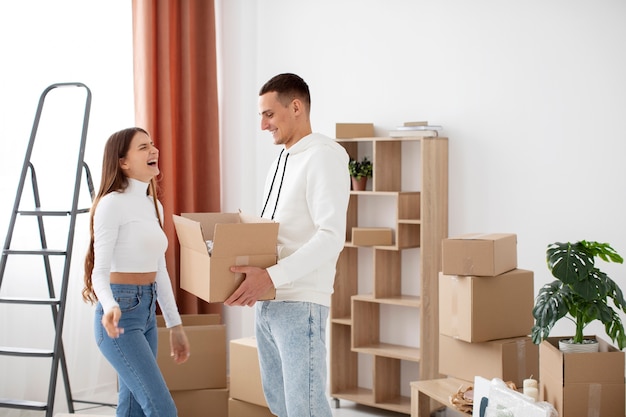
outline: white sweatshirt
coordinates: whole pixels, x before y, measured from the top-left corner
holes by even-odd
[[[128,186],[123,192],[112,192],[101,198],[94,213],[94,268],[92,274],[92,283],[94,291],[105,312],[109,311],[118,304],[113,296],[110,285],[110,272],[156,272],[157,298],[168,328],[182,323],[174,297],[170,279],[166,268],[165,254],[168,244],[167,238],[160,225],[155,210],[153,198],[146,193],[149,184],[130,178]],[[163,206],[158,202],[161,218],[163,218]]]
[[[320,134],[313,133],[303,138],[287,150],[283,151],[270,168],[265,187],[263,217],[272,218],[279,223],[278,242],[278,263],[267,270],[276,288],[276,301],[303,301],[329,306],[334,283],[337,259],[345,243],[347,210],[350,192],[350,182],[348,168],[349,157],[344,148],[333,140]]]

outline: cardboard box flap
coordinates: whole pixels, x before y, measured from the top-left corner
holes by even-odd
[[[202,229],[200,223],[191,219],[176,215],[173,215],[173,220],[180,245],[188,248],[194,251],[208,255],[208,250],[206,244],[206,239],[204,238]]]
[[[239,213],[181,213],[181,216],[199,223],[202,231],[204,241],[209,240],[214,240],[214,235],[213,235],[216,224],[225,223],[240,223],[241,219]]]
[[[242,223],[275,223],[273,220],[256,216],[239,213],[239,217]]]
[[[224,223],[215,225],[214,238],[214,244],[212,253],[212,257],[252,256],[257,255],[275,255],[277,251],[276,243],[278,231],[278,223],[270,222],[262,223]]]

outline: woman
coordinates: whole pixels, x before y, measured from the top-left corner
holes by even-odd
[[[95,318],[95,337],[100,350],[116,370],[119,378],[119,396],[116,416],[129,417],[176,417],[176,408],[156,361],[157,340],[156,303],[157,299],[170,332],[171,354],[176,363],[184,363],[190,354],[189,345],[176,304],[165,262],[165,252],[168,242],[162,229],[163,207],[156,197],[155,177],[159,174],[158,161],[159,153],[146,131],[140,128],[128,128],[115,133],[107,140],[104,152],[101,185],[91,210],[91,242],[85,261],[85,287],[82,295],[85,301],[97,304]]]

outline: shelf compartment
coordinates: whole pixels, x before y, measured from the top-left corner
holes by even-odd
[[[354,347],[351,349],[355,352],[369,354],[378,357],[382,357],[391,359],[404,360],[411,362],[420,362],[421,358],[419,348],[407,347],[407,346],[385,343],[379,343],[361,347]]]
[[[356,352],[369,354],[374,356],[405,360],[413,362],[419,362],[421,358],[419,347],[414,347],[391,343],[382,342],[380,339],[380,315],[381,313],[380,308],[381,304],[393,305],[407,308],[407,305],[397,303],[402,299],[413,302],[408,308],[415,308],[420,304],[416,302],[415,297],[408,297],[385,299],[376,299],[372,297],[358,295],[352,297],[352,350]]]
[[[399,221],[419,221],[421,218],[421,212],[420,208],[421,206],[421,193],[417,192],[399,192],[398,195],[398,212],[397,216]]]
[[[374,258],[373,262],[374,272],[373,294],[374,298],[392,297],[401,295],[401,283],[402,261],[401,252],[397,251],[374,250]]]
[[[387,250],[399,250],[411,248],[416,248],[421,246],[421,235],[420,202],[421,196],[421,192],[409,192],[387,191],[380,192],[366,191],[352,191],[349,202],[347,218],[346,237],[346,246],[351,247],[355,247],[351,240],[351,232],[354,227],[390,227],[394,232],[394,241],[392,245],[377,246],[373,246],[374,248]],[[387,202],[392,202],[395,207],[395,218],[391,224],[378,224],[370,218],[359,220],[359,203],[366,203],[362,199],[368,200],[371,198],[390,198],[395,200],[386,200]],[[377,204],[383,204],[384,200],[380,200]]]
[[[416,248],[421,247],[421,224],[407,223],[398,223],[397,227],[396,240],[396,245],[398,249],[403,249]]]
[[[375,191],[397,191],[401,190],[402,171],[401,159],[402,141],[375,141],[373,144],[373,184],[372,189]]]
[[[407,141],[403,138],[353,138],[355,139],[339,140],[336,141],[344,147],[351,158],[359,160],[366,156],[373,162],[372,191],[397,191],[401,190],[402,170],[401,158],[402,154],[402,143]]]
[[[344,392],[356,388],[358,384],[358,353],[351,351],[351,327],[335,323],[331,323],[330,336],[331,339],[329,364],[332,371],[330,374],[330,387],[332,393],[339,392]]]
[[[415,308],[417,309],[421,307],[421,299],[419,296],[403,295],[394,296],[388,297],[379,297],[375,298],[370,294],[359,294],[352,297],[353,300],[364,301],[372,303],[377,303],[383,305],[393,305],[402,307]]]

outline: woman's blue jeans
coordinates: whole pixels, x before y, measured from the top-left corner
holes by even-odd
[[[122,314],[119,325],[125,331],[118,339],[110,338],[101,323],[103,310],[99,302],[96,309],[94,330],[96,342],[100,350],[118,373],[119,387],[118,404],[115,416],[122,417],[177,417],[177,410],[156,361],[157,346],[156,303],[157,299],[156,284],[138,286],[131,285],[111,284],[113,294],[120,307]]]
[[[262,301],[256,303],[256,334],[263,389],[270,411],[280,417],[331,417],[332,413],[326,391],[327,370],[325,337],[329,308],[315,303],[280,301]]]

